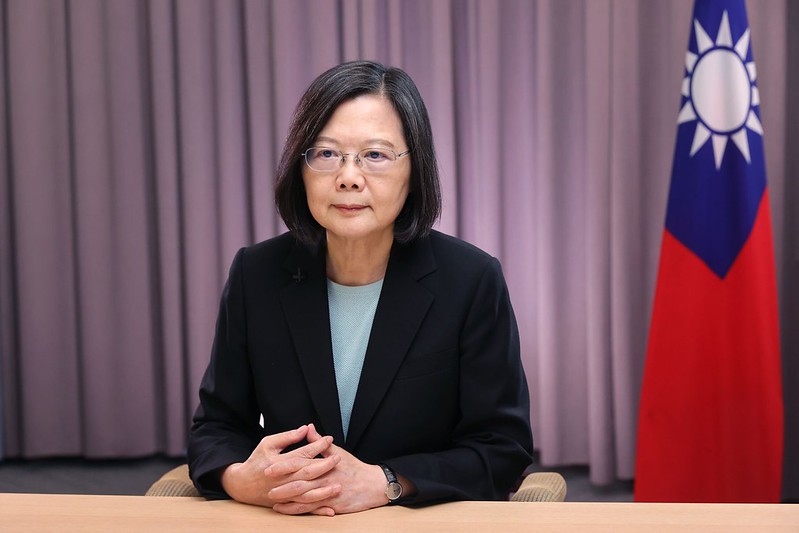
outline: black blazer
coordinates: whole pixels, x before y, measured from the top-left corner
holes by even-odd
[[[458,499],[485,500],[505,499],[524,469],[531,463],[532,439],[529,418],[529,395],[521,361],[517,326],[499,261],[473,246],[435,231],[411,245],[393,245],[371,332],[346,442],[343,437],[333,362],[327,298],[324,246],[312,251],[287,234],[240,250],[234,259],[222,297],[211,359],[200,387],[200,402],[190,434],[188,453],[191,476],[200,492],[210,498],[227,497],[219,481],[219,468],[246,459],[262,437],[311,423],[365,463],[384,463],[415,483],[419,495],[401,500],[407,504]],[[258,424],[263,413],[265,429]]]

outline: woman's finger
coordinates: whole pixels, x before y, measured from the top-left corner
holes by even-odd
[[[295,456],[304,457],[310,459],[314,458],[321,454],[331,446],[333,439],[331,436],[327,436],[305,445],[285,454],[287,456]]]
[[[342,459],[338,456],[331,456],[326,458],[314,459],[310,459],[303,457],[288,457],[281,456],[275,458],[275,462],[264,470],[264,474],[268,477],[275,479],[284,476],[289,476],[292,478],[287,481],[316,479],[333,469]]]
[[[288,503],[277,503],[272,506],[272,510],[284,514],[291,514],[293,515],[310,513],[317,514],[316,511],[319,510],[321,514],[328,516],[332,516],[335,514],[331,508],[320,505],[317,503],[302,503],[290,502]],[[322,509],[329,509],[329,511],[325,511]]]
[[[295,481],[277,487],[268,492],[267,497],[272,501],[276,503],[312,503],[329,499],[338,495],[341,491],[341,484],[334,484],[319,486],[319,482]]]
[[[332,508],[328,507],[320,507],[311,512],[311,514],[322,516],[335,516],[335,512]]]
[[[308,430],[308,425],[303,425],[296,429],[280,433],[269,435],[263,438],[256,449],[262,451],[267,452],[267,454],[278,453],[288,446],[299,442],[306,438]]]

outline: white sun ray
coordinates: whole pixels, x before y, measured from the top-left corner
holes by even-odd
[[[710,136],[711,132],[700,122],[698,122],[696,128],[691,151],[690,154],[692,156],[703,146]]]
[[[745,128],[741,128],[740,130],[731,136],[733,141],[741,152],[748,164],[751,162],[750,155],[747,133]]]
[[[739,39],[734,48],[736,52],[743,62],[746,60],[746,56],[749,46],[750,31],[748,27],[743,35]]]
[[[746,64],[747,71],[749,75],[750,80],[754,82],[756,79],[756,69],[755,64],[754,62],[750,62]]]
[[[698,21],[699,20],[695,20],[695,30],[698,50],[700,55],[702,54],[712,47],[714,43],[707,34],[704,29]]]
[[[686,60],[685,65],[688,72],[692,72],[696,63],[697,59],[698,61],[698,56],[689,51],[688,51],[686,55]]]
[[[722,159],[725,151],[728,139],[728,135],[724,135],[712,134],[712,142],[713,146],[715,163],[717,169],[720,168]]]
[[[750,31],[747,27],[734,45],[728,12],[724,10],[715,41],[711,39],[705,29],[698,20],[694,18],[694,30],[698,54],[688,51],[685,60],[687,74],[682,83],[681,91],[686,100],[677,117],[678,124],[696,121],[696,127],[689,156],[693,156],[710,140],[712,145],[715,167],[719,170],[730,139],[748,163],[752,161],[746,128],[762,136],[763,132],[762,125],[753,108],[760,105],[760,95],[755,83],[756,71],[754,62],[746,62],[750,41]]]
[[[750,111],[749,115],[746,122],[746,126],[750,129],[756,132],[762,136],[763,132],[762,124],[757,116],[754,111]]]
[[[724,11],[721,23],[715,44],[718,46],[722,46],[731,47],[733,46],[730,27],[729,22],[727,11]]]
[[[696,120],[697,117],[694,111],[693,107],[690,102],[686,102],[686,103],[681,110],[678,116],[678,124],[694,120]]]

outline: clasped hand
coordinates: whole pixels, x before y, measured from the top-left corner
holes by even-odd
[[[387,504],[385,490],[386,480],[380,466],[364,463],[345,450],[333,444],[333,437],[321,436],[312,424],[285,432],[264,437],[245,462],[232,464],[224,470],[221,481],[226,492],[237,501],[269,507],[284,514],[300,514],[309,513],[331,516],[338,513],[355,512]],[[281,453],[284,448],[307,439],[308,444],[286,453]]]

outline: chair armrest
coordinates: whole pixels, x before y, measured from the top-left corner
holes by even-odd
[[[194,486],[189,476],[188,465],[184,464],[171,470],[166,473],[154,483],[151,486],[146,492],[145,496],[165,496],[169,497],[182,496],[191,496],[196,497],[200,495]]]
[[[567,490],[566,482],[560,474],[553,472],[538,472],[527,475],[516,493],[511,497],[511,501],[522,502],[561,502],[565,501]]]

